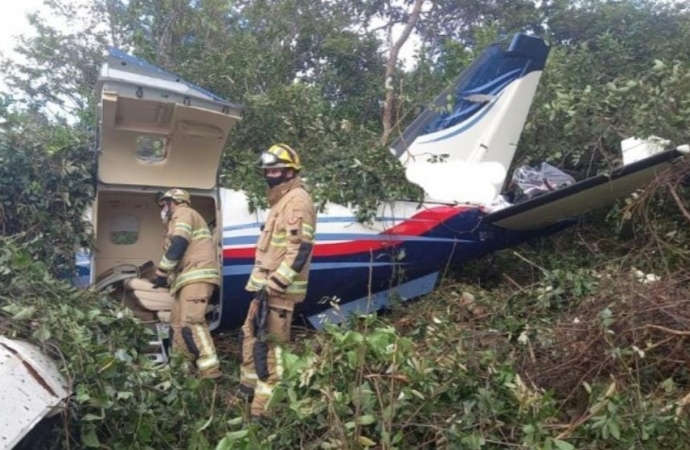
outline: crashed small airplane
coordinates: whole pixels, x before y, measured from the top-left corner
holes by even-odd
[[[517,204],[506,203],[502,194],[512,159],[550,49],[542,39],[521,33],[489,47],[392,143],[391,150],[404,168],[409,181],[422,187],[426,195],[423,202],[402,201],[382,202],[372,223],[357,222],[353,208],[330,203],[319,216],[307,298],[296,310],[317,329],[327,322],[338,322],[347,314],[371,312],[386,307],[393,295],[404,300],[429,294],[444,269],[538,237],[555,233],[573,224],[578,216],[634,192],[690,151],[688,145],[668,150],[645,141],[624,140],[624,166],[611,172],[543,191]],[[159,331],[150,355],[154,361],[167,362],[167,328],[174,300],[165,289],[154,289],[146,279],[162,256],[162,227],[154,193],[174,187],[189,190],[193,205],[212,227],[223,272],[223,281],[206,313],[212,331],[240,326],[252,297],[243,289],[253,264],[254,248],[268,211],[250,211],[246,193],[218,187],[219,166],[228,136],[242,117],[243,108],[118,50],[112,50],[100,73],[96,197],[89,213],[96,239],[94,252],[77,254],[77,285],[103,290],[122,300],[143,322]],[[27,422],[13,425],[1,437],[15,443],[37,420],[50,414],[66,394],[57,381]],[[32,349],[0,342],[5,359],[30,360]],[[12,385],[2,381],[0,399],[7,399]]]
[[[337,321],[351,312],[371,312],[386,306],[393,293],[404,300],[430,293],[443,269],[571,226],[578,215],[609,203],[640,188],[682,154],[677,150],[661,151],[605,175],[597,176],[511,206],[496,208],[519,139],[550,49],[542,39],[519,33],[510,40],[489,46],[393,143],[391,150],[405,169],[408,180],[425,189],[425,202],[398,201],[380,203],[374,222],[359,223],[351,207],[329,203],[319,217],[307,299],[296,310],[318,329],[327,321]],[[79,257],[79,283],[103,289],[113,287],[143,319],[165,325],[174,299],[143,281],[122,283],[128,279],[144,275],[162,255],[161,226],[154,193],[174,186],[189,190],[194,206],[212,226],[223,271],[223,283],[207,313],[212,330],[239,327],[252,297],[243,289],[253,263],[254,247],[268,211],[250,211],[245,192],[219,188],[217,175],[226,139],[242,116],[242,108],[192,84],[114,49],[102,70],[99,81],[99,142],[96,195],[91,215],[96,238],[96,251]],[[337,309],[328,299],[338,298]]]
[[[329,203],[317,219],[317,231],[307,299],[296,310],[317,329],[352,312],[370,312],[385,307],[393,294],[404,300],[430,293],[443,269],[564,229],[580,214],[615,201],[645,184],[683,155],[679,149],[652,152],[606,175],[596,176],[517,204],[497,203],[550,49],[542,39],[521,33],[487,48],[392,144],[391,151],[404,167],[409,181],[422,187],[427,195],[423,202],[402,201],[380,203],[374,222],[359,223],[351,207]],[[162,256],[161,226],[154,192],[178,186],[191,192],[193,205],[211,225],[223,270],[223,282],[207,312],[211,330],[239,327],[252,297],[243,289],[253,263],[254,247],[267,214],[263,209],[251,212],[244,192],[218,187],[219,166],[228,136],[242,117],[242,107],[226,101],[201,88],[117,50],[112,50],[99,78],[99,142],[97,165],[96,197],[90,214],[96,238],[95,252],[78,256],[79,284],[115,289],[143,319],[165,326],[174,299],[167,293],[144,282],[123,281],[144,276]],[[327,300],[338,298],[337,308]]]

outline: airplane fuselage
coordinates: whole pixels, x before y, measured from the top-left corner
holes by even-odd
[[[487,47],[391,144],[391,152],[404,169],[408,181],[422,187],[426,202],[382,202],[369,223],[356,220],[356,208],[329,203],[318,213],[316,239],[306,300],[296,310],[318,328],[325,320],[338,321],[352,311],[371,312],[386,306],[393,297],[408,299],[429,293],[446,269],[537,237],[545,236],[571,225],[579,214],[607,204],[645,184],[678,155],[667,152],[632,163],[610,174],[589,178],[512,206],[501,196],[532,100],[549,54],[549,46],[539,38],[521,33]],[[96,194],[91,218],[96,236],[95,252],[80,261],[80,282],[104,288],[122,283],[127,276],[142,276],[163,257],[163,233],[153,193],[175,187],[188,190],[194,207],[213,228],[218,263],[222,266],[222,286],[206,314],[212,329],[238,327],[242,322],[252,296],[244,288],[254,262],[255,247],[267,210],[252,211],[244,192],[218,188],[218,175],[227,139],[243,115],[243,107],[114,49],[99,76],[99,147]],[[127,297],[142,316],[165,322],[175,302],[173,296],[133,288]]]
[[[510,231],[481,221],[485,214],[478,206],[465,205],[422,204],[410,202],[389,202],[378,208],[376,219],[367,223],[359,223],[350,209],[337,205],[327,205],[326,210],[318,215],[315,245],[310,274],[307,298],[296,310],[318,328],[326,316],[331,321],[338,321],[343,313],[355,311],[373,311],[389,303],[393,294],[403,300],[420,296],[432,291],[439,276],[450,266],[456,266],[503,248],[513,246],[530,239],[563,229],[573,222],[567,221],[545,229],[520,232]],[[244,290],[254,259],[255,245],[265,212],[255,212],[252,219],[242,214],[224,215],[223,240],[223,305],[221,327],[240,326],[252,295]],[[223,196],[227,204],[232,204],[231,198],[241,197],[237,192],[227,191]],[[330,301],[338,299],[339,308],[332,308]]]
[[[567,221],[538,230],[512,231],[484,222],[485,214],[479,206],[398,201],[381,203],[374,220],[365,223],[358,221],[353,209],[329,203],[317,216],[316,239],[309,278],[308,294],[304,302],[298,306],[297,312],[318,329],[326,321],[339,322],[347,313],[375,311],[390,304],[393,298],[405,300],[429,293],[435,286],[438,279],[449,267],[456,266],[503,248],[514,246],[532,238],[561,230],[573,222]],[[213,324],[213,329],[233,329],[241,325],[252,297],[244,288],[254,263],[255,247],[267,210],[250,210],[245,192],[220,189],[222,232],[216,231],[222,240],[222,282],[219,317]],[[93,282],[92,259],[83,255],[78,260],[78,284],[85,286]],[[338,306],[332,307],[335,299]]]

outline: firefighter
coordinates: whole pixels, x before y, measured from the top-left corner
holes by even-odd
[[[207,306],[213,293],[220,283],[219,263],[210,230],[202,216],[192,208],[189,194],[181,189],[171,189],[158,198],[158,203],[161,208],[161,219],[167,226],[165,241],[165,253],[158,266],[152,284],[157,288],[170,286],[170,293],[176,298],[171,314],[172,350],[181,354],[196,365],[197,375],[201,378],[217,379],[222,375],[216,351],[205,317]]]
[[[261,154],[259,166],[263,171],[269,188],[267,193],[270,210],[256,246],[255,263],[245,289],[254,295],[241,331],[242,353],[240,395],[251,403],[251,417],[258,418],[269,416],[269,402],[282,373],[281,345],[290,341],[290,328],[295,305],[304,300],[307,290],[308,275],[314,242],[316,219],[315,209],[311,197],[299,176],[302,167],[297,153],[286,144],[276,144]]]

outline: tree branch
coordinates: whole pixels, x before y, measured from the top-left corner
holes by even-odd
[[[658,325],[648,324],[646,327],[660,330],[670,334],[681,336],[690,336],[690,331],[685,331],[672,329]]]

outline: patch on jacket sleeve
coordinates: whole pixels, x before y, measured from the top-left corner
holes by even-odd
[[[292,241],[297,242],[301,240],[302,228],[302,219],[301,215],[294,213],[286,219],[286,230],[288,234],[288,238]]]

